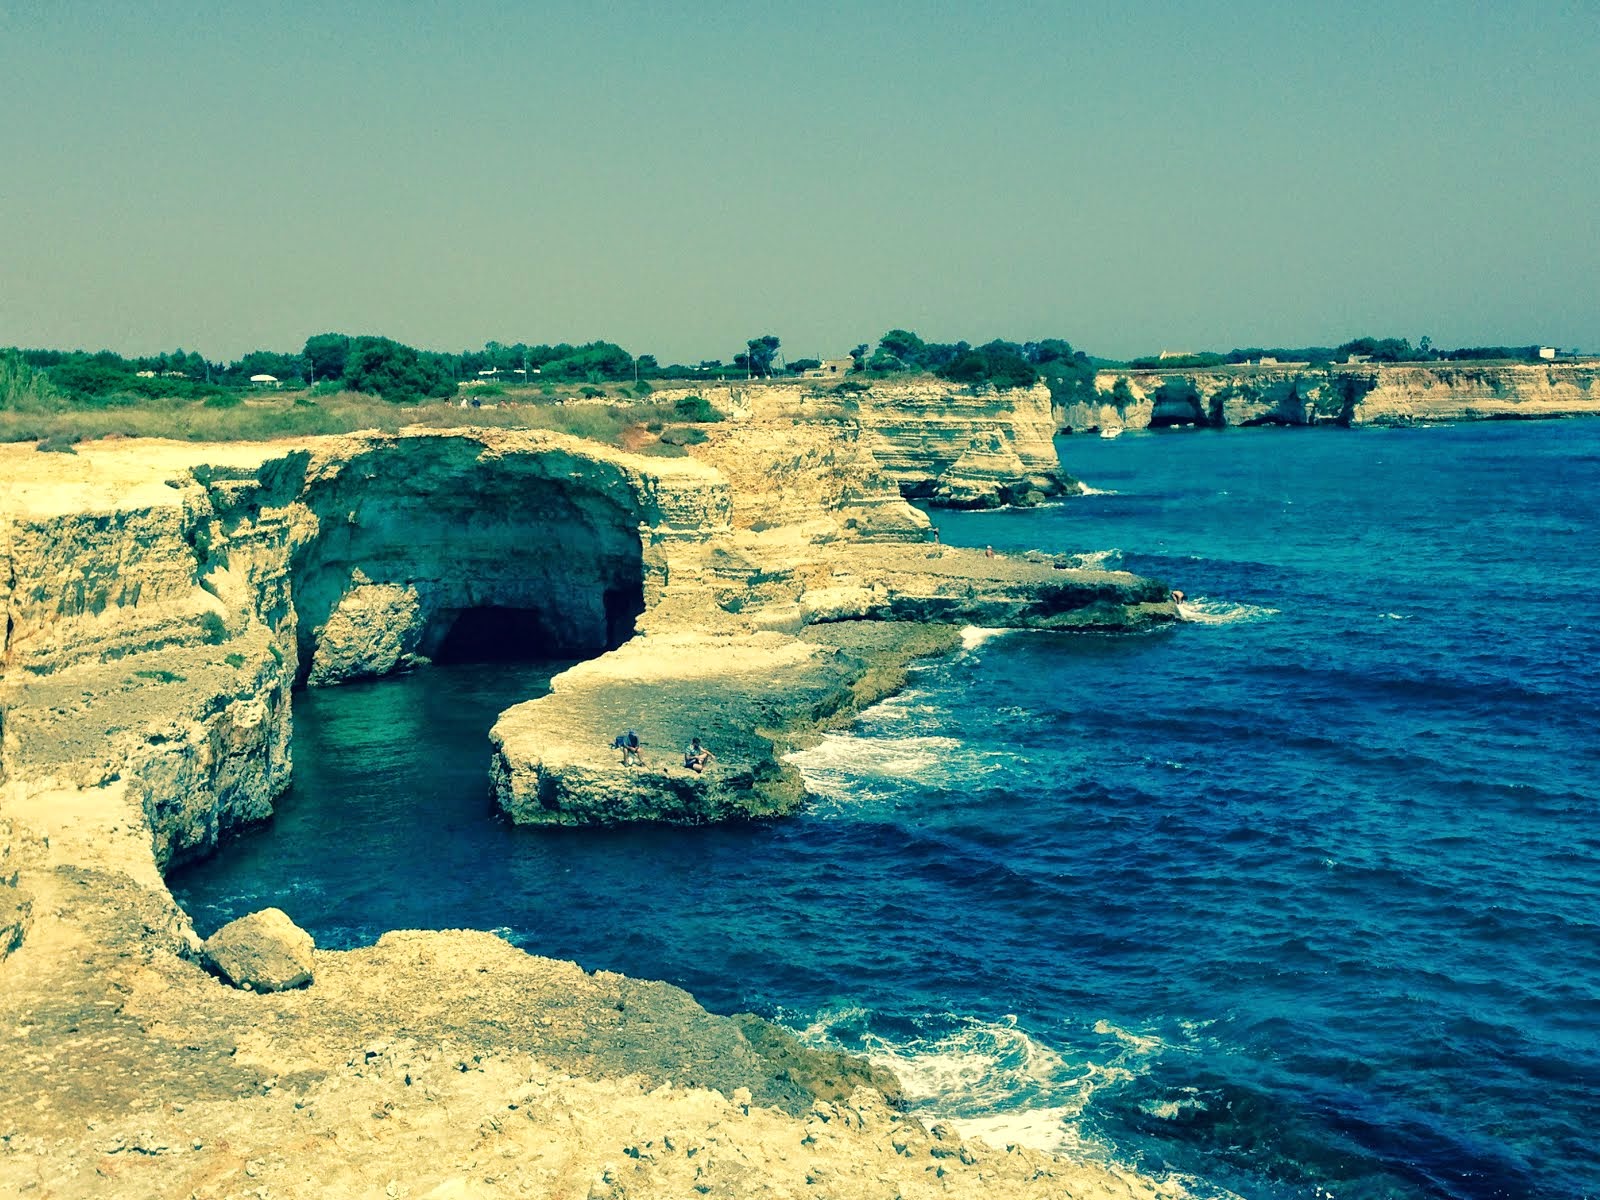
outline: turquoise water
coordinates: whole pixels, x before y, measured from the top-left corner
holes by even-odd
[[[689,830],[546,831],[509,829],[488,808],[484,734],[500,706],[539,691],[550,667],[451,667],[297,698],[295,786],[270,824],[172,881],[203,933],[246,910],[277,903],[327,946],[362,944],[395,927],[494,928],[533,951],[684,985],[715,1011],[755,1010],[895,1063],[921,1110],[992,1138],[1060,1148],[1160,1175],[1199,1197],[1585,1197],[1600,1193],[1600,716],[1596,483],[1600,481],[1600,422],[1383,431],[1236,431],[1064,439],[1063,460],[1100,492],[1042,511],[939,515],[945,542],[1069,551],[1164,578],[1187,591],[1189,622],[1168,633],[1132,638],[973,633],[965,651],[917,672],[908,690],[801,757],[815,796],[809,812],[781,823]]]

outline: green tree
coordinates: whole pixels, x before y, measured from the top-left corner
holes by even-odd
[[[1039,370],[1024,357],[1021,345],[997,340],[979,347],[966,350],[936,372],[939,376],[951,381],[976,385],[989,384],[1000,390],[1031,386],[1039,380]]]
[[[897,328],[889,331],[880,338],[878,346],[878,354],[888,354],[908,368],[914,368],[922,365],[926,344],[915,332]]]
[[[625,349],[613,343],[597,341],[580,346],[534,347],[529,349],[529,360],[540,367],[542,376],[547,379],[596,382],[610,380],[631,379],[633,374],[633,358]],[[548,350],[556,352],[547,358],[542,358],[542,353]]]
[[[314,383],[343,378],[351,341],[348,336],[336,333],[327,333],[308,338],[302,352]]]
[[[370,336],[353,339],[345,365],[344,384],[352,390],[373,393],[392,403],[415,403],[424,398],[447,397],[455,392],[456,384],[441,356],[422,352],[387,338]]]
[[[748,340],[747,345],[746,365],[752,376],[764,378],[771,375],[773,362],[780,346],[780,339],[775,335],[768,334]]]

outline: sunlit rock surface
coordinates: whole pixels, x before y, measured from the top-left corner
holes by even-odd
[[[894,1111],[895,1083],[853,1059],[809,1050],[755,1018],[712,1017],[679,990],[536,958],[481,932],[392,933],[367,950],[311,953],[311,985],[262,995],[231,989],[201,968],[201,944],[161,878],[164,868],[267,816],[291,777],[292,688],[387,674],[432,659],[519,651],[598,656],[556,680],[553,698],[509,710],[497,728],[493,775],[516,820],[701,820],[781,814],[802,799],[782,752],[900,685],[911,657],[948,648],[960,622],[1138,630],[1174,618],[1164,588],[1129,576],[1065,572],[937,548],[899,481],[878,468],[872,431],[840,415],[800,423],[750,416],[712,434],[699,459],[643,458],[536,431],[417,431],[238,446],[108,441],[63,456],[0,446],[0,1013],[13,1087],[0,1087],[0,1193],[75,1196],[223,1195],[266,1188],[274,1195],[882,1195],[1152,1195],[1142,1181],[930,1132]],[[1042,483],[1016,442],[971,453],[976,426],[948,461],[999,486],[1016,459]],[[646,766],[610,762],[603,743],[630,723],[646,732]],[[682,767],[680,740],[701,732],[717,757],[702,776]]]
[[[1072,432],[1157,428],[1168,426],[1224,427],[1262,425],[1384,425],[1489,419],[1537,419],[1600,414],[1600,366],[1570,363],[1485,365],[1439,363],[1424,365],[1355,364],[1319,369],[1273,366],[1100,373],[1095,380],[1097,399],[1062,405],[1055,410],[1058,426]]]

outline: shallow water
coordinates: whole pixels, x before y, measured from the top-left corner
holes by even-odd
[[[922,1109],[992,1138],[1064,1148],[1166,1177],[1192,1194],[1261,1197],[1574,1197],[1600,1192],[1600,765],[1595,494],[1600,422],[1383,431],[1249,431],[1064,439],[1064,461],[1101,493],[1035,512],[939,515],[945,542],[1067,551],[1162,578],[1187,591],[1185,626],[1145,638],[973,634],[962,653],[916,672],[911,688],[800,757],[816,797],[808,813],[780,823],[707,829],[515,830],[493,817],[486,799],[484,735],[498,708],[541,689],[550,667],[456,667],[296,698],[296,784],[271,824],[172,881],[202,931],[265,904],[280,904],[324,946],[360,945],[395,927],[496,929],[532,951],[682,984],[714,1011],[754,1010],[893,1062]]]

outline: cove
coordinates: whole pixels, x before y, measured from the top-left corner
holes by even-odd
[[[713,1011],[753,1010],[892,1062],[917,1107],[998,1142],[1045,1134],[1062,1150],[1183,1180],[1195,1196],[1429,1198],[1588,1195],[1595,1155],[1597,842],[1594,823],[1597,630],[1581,600],[1597,588],[1587,483],[1600,450],[1600,423],[1375,433],[1142,435],[1068,442],[1069,463],[1100,493],[1045,511],[940,516],[946,540],[1010,552],[1067,547],[1186,586],[1194,615],[1181,628],[1141,638],[1015,634],[987,639],[916,671],[907,690],[802,756],[813,802],[792,820],[702,828],[563,829],[503,827],[483,796],[484,733],[501,699],[470,695],[503,670],[509,691],[537,685],[537,668],[439,667],[387,682],[296,696],[296,785],[274,823],[172,879],[202,932],[233,915],[277,903],[327,946],[363,944],[391,926],[492,928],[533,952],[683,985]],[[374,791],[275,861],[269,844],[329,797],[311,792],[316,756]],[[415,847],[401,860],[359,848],[365,828]],[[460,719],[458,748],[400,752]],[[337,732],[346,705],[361,736],[389,727],[399,750]]]

